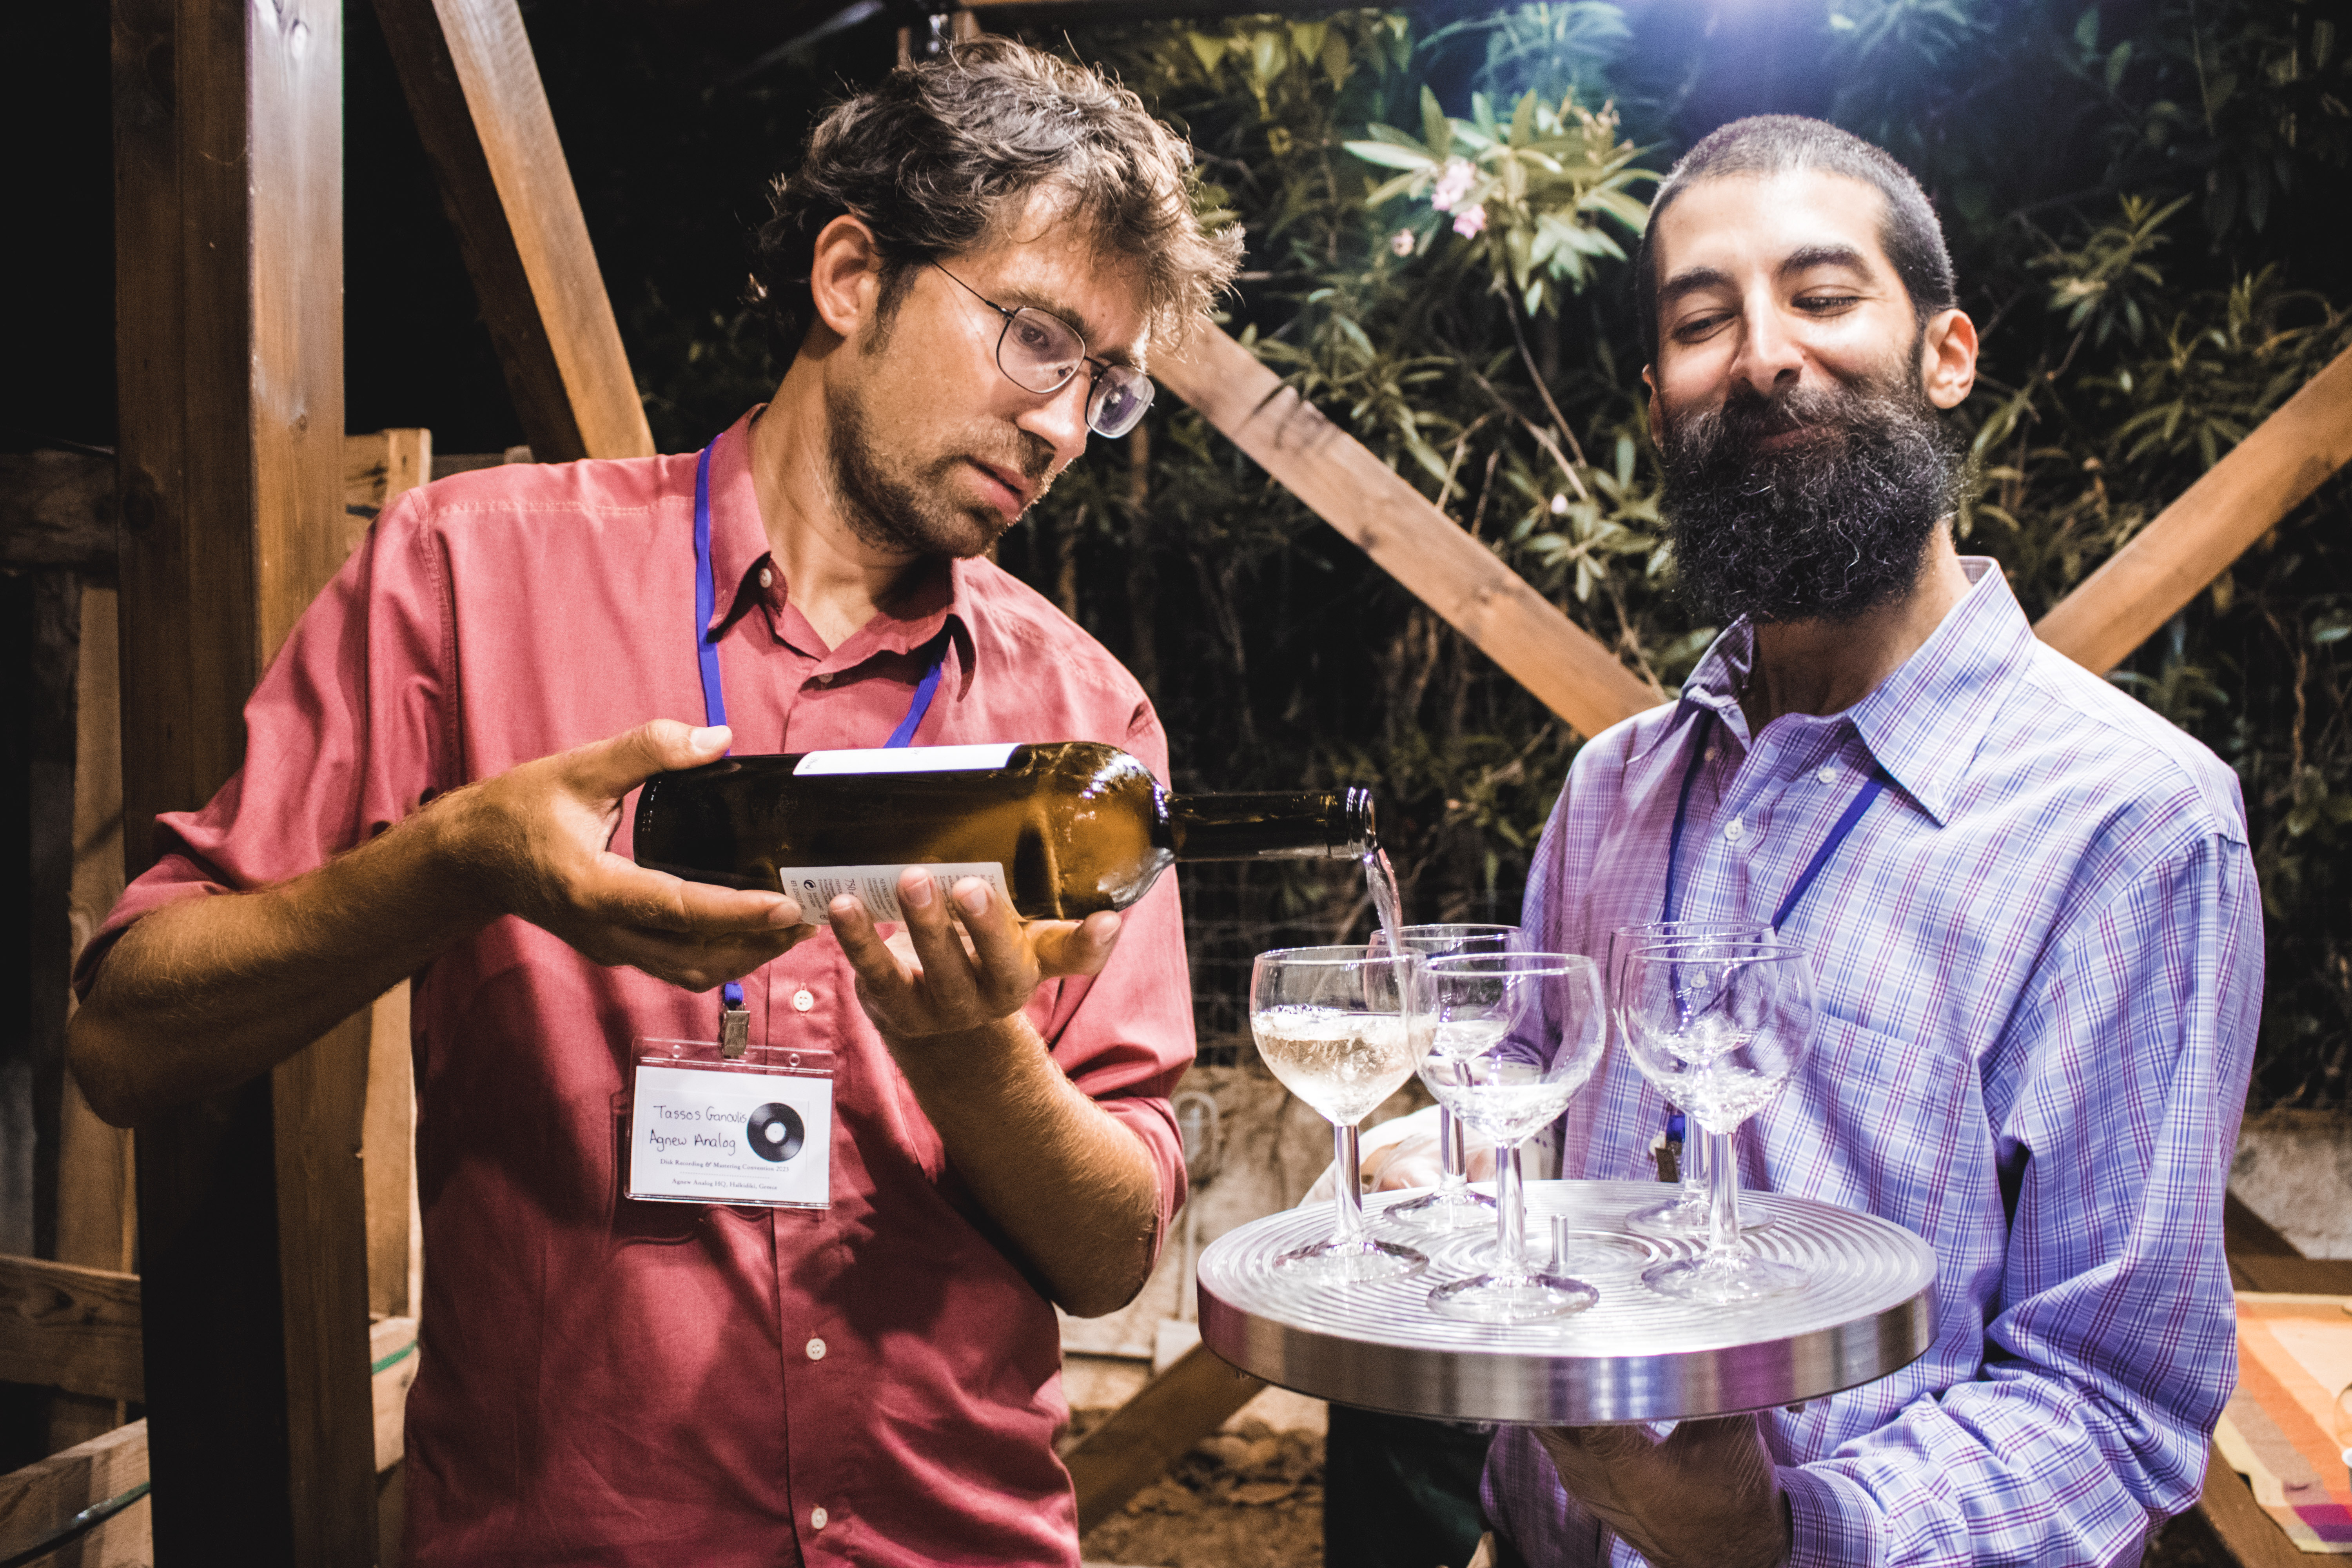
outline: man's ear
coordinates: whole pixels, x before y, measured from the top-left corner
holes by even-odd
[[[842,339],[850,339],[871,318],[878,297],[882,261],[870,230],[856,217],[845,214],[831,220],[819,234],[814,245],[810,286],[817,320]]]
[[[1954,308],[1932,317],[1923,335],[1920,369],[1923,388],[1930,403],[1938,409],[1954,409],[1969,396],[1975,380],[1979,342],[1972,321],[1965,312]]]
[[[1641,373],[1641,379],[1647,392],[1646,416],[1649,434],[1654,447],[1664,451],[1664,424],[1661,400],[1658,393],[1653,366],[1645,364]]]

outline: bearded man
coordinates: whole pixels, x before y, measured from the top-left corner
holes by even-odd
[[[1146,352],[1181,331],[1232,274],[1240,238],[1202,232],[1186,146],[1102,78],[993,38],[895,75],[824,120],[761,235],[759,285],[791,360],[778,390],[699,455],[481,470],[402,497],[299,626],[247,707],[247,764],[203,811],[161,819],[162,854],[89,947],[72,1062],[100,1114],[132,1125],[264,1070],[403,977],[413,975],[425,1267],[420,1372],[407,1404],[407,1552],[417,1564],[1076,1563],[1074,1499],[1052,1440],[1065,1418],[1055,1314],[1109,1311],[1140,1289],[1184,1184],[1168,1095],[1194,1049],[1173,880],[1120,917],[1024,925],[983,881],[900,880],[906,939],[886,943],[853,898],[815,935],[790,897],[687,884],[632,864],[625,799],[651,773],[746,752],[1073,738],[1118,744],[1165,774],[1165,737],[1139,685],[1082,631],[982,556],[1097,433],[1125,434],[1150,402]],[[719,1039],[723,1008],[737,1039],[834,1056],[829,1138],[812,1130],[830,1205],[779,1208],[644,1202],[625,1195],[631,1068],[642,1042]]]
[[[1482,1496],[1505,1556],[1535,1564],[2103,1563],[2137,1562],[2152,1530],[2194,1500],[2235,1367],[2233,1303],[2222,1250],[2222,1202],[2258,1018],[2263,955],[2259,900],[2236,779],[2205,747],[2036,640],[1996,563],[1957,555],[1950,525],[1963,466],[1941,416],[1969,395],[1978,349],[1933,213],[1916,182],[1882,151],[1818,121],[1776,116],[1734,122],[1699,142],[1659,190],[1637,269],[1653,354],[1645,374],[1682,589],[1728,624],[1673,703],[1613,727],[1580,751],[1537,855],[1522,921],[1530,946],[1600,955],[1612,930],[1659,920],[1771,921],[1812,955],[1821,1016],[1797,1078],[1738,1138],[1742,1183],[1879,1214],[1927,1237],[1938,1264],[1933,1348],[1895,1376],[1801,1407],[1652,1429],[1507,1430],[1490,1447]],[[1565,1175],[1644,1179],[1669,1108],[1621,1052],[1611,1053],[1560,1128]],[[1834,845],[1808,890],[1783,907],[1824,845]],[[1875,786],[1841,840],[1837,824]]]

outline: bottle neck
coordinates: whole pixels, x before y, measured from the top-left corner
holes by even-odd
[[[1368,789],[1351,788],[1343,791],[1177,795],[1167,798],[1170,847],[1178,861],[1269,858],[1360,858],[1377,843],[1372,801]]]

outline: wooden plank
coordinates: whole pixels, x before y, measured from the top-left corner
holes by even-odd
[[[136,1275],[42,1259],[0,1255],[0,1381],[38,1384],[110,1400],[139,1402],[144,1398],[141,1334],[141,1282]]]
[[[542,461],[651,455],[653,443],[516,0],[378,0],[376,7],[411,109],[449,210],[528,441]]]
[[[126,861],[143,869],[153,814],[198,806],[236,770],[244,744],[240,709],[267,660],[347,549],[342,491],[341,7],[325,0],[113,0]],[[360,1563],[374,1552],[373,1418],[366,1344],[366,1281],[356,1121],[364,1082],[363,1035],[358,1049],[309,1051],[268,1078],[142,1129],[137,1143],[146,1378],[161,1557],[201,1562],[233,1539],[246,1563]]]
[[[1161,362],[1155,374],[1317,513],[1350,540],[1577,731],[1588,736],[1664,700],[1621,664],[1603,644],[1580,627],[1381,461],[1282,384],[1276,373],[1220,329],[1202,327],[1182,355]]]
[[[1063,1457],[1075,1484],[1080,1533],[1090,1531],[1157,1478],[1201,1439],[1215,1430],[1266,1385],[1261,1380],[1235,1370],[1202,1345],[1195,1345],[1155,1377]]]
[[[79,452],[45,451],[0,455],[0,563],[13,567],[65,566],[110,577],[116,570],[117,505],[115,463],[108,458]]]
[[[79,1515],[128,1493],[149,1480],[148,1424],[142,1420],[0,1477],[0,1560],[11,1559],[36,1549],[71,1527]]]
[[[366,1199],[366,1230],[371,1315],[386,1318],[410,1317],[419,1309],[412,1276],[417,1258],[412,1215],[416,1202],[414,1156],[415,1123],[409,986],[405,982],[376,1001],[370,1015],[366,1102],[363,1114],[362,1156]]]
[[[371,1330],[375,1465],[379,1474],[401,1461],[404,1454],[404,1403],[418,1369],[417,1321],[410,1316],[378,1321]]]
[[[2049,612],[2034,628],[2042,638],[2095,673],[2104,674],[2132,653],[2352,457],[2352,350],[2347,350],[2302,388],[2158,517]]]

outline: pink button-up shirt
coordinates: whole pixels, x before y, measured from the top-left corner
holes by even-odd
[[[413,1007],[426,1269],[419,1374],[408,1399],[408,1541],[416,1563],[1076,1563],[1075,1502],[1052,1438],[1066,1420],[1055,1310],[966,1188],[855,995],[853,973],[827,931],[745,979],[753,1043],[820,1042],[838,1052],[829,1210],[772,1210],[638,1202],[620,1196],[632,1042],[643,1037],[715,1037],[719,1003],[625,969],[600,969],[541,930],[509,917],[450,947],[419,976]],[[203,811],[158,819],[160,858],[113,911],[108,932],[169,901],[294,877],[400,820],[433,795],[660,717],[703,721],[693,630],[693,456],[478,470],[401,497],[304,618],[248,704],[247,765]],[[739,752],[877,746],[907,710],[929,649],[946,639],[944,677],[916,744],[1087,739],[1123,746],[1165,777],[1166,742],[1141,689],[1107,652],[1027,588],[984,561],[953,562],[914,603],[828,649],[793,606],[768,551],[747,459],[749,416],[719,439],[712,473],[715,635]],[[1104,975],[1043,985],[1028,1013],[1069,1078],[1141,1142],[1159,1174],[1161,1228],[1184,1194],[1181,1146],[1166,1097],[1193,1053],[1189,987],[1172,877],[1136,906]]]

